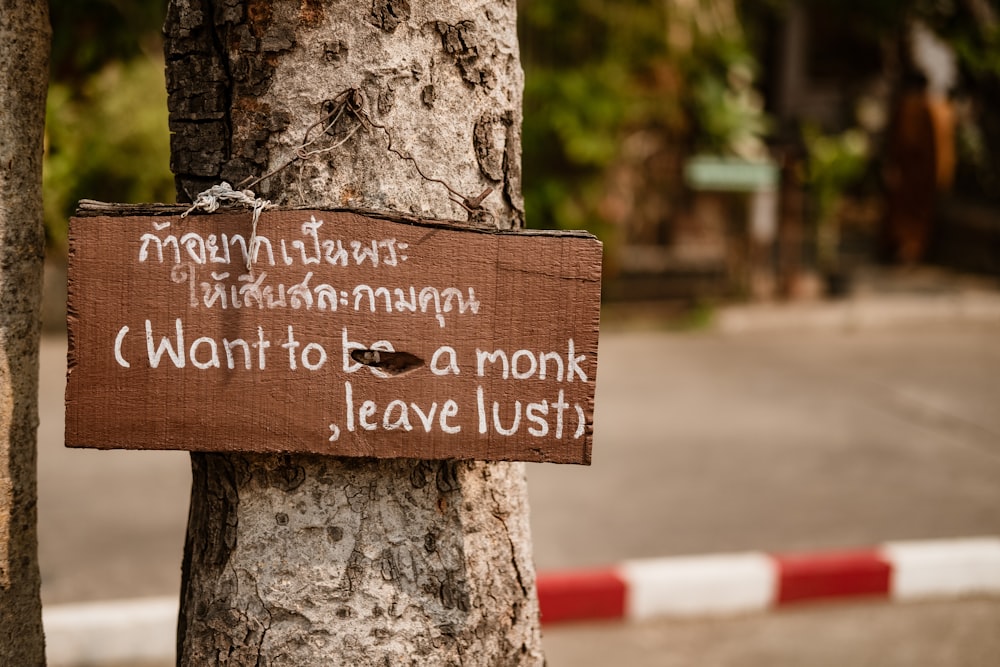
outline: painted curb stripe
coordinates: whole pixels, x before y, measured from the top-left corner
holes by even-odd
[[[882,549],[885,557],[894,563],[892,594],[893,598],[900,601],[938,597],[947,597],[976,594],[1000,594],[1000,538],[986,537],[956,540],[887,543]]]
[[[672,558],[626,561],[620,568],[627,585],[627,598],[626,615],[629,620],[641,620],[663,616],[686,617],[729,614],[763,610],[770,605],[775,587],[775,568],[766,554],[748,553],[682,558]]]
[[[886,543],[878,549],[808,553],[776,554],[753,553],[682,558],[666,558],[626,561],[616,568],[624,588],[624,610],[617,616],[618,585],[611,570],[592,570],[597,579],[589,582],[587,571],[576,572],[571,578],[542,573],[538,576],[539,600],[544,624],[573,620],[621,618],[628,620],[709,616],[751,612],[797,603],[865,598],[889,598],[900,601],[981,594],[1000,595],[1000,537]],[[588,590],[600,591],[615,602],[588,599]],[[607,587],[614,587],[614,596],[606,592]]]
[[[51,667],[113,663],[129,664],[133,662],[166,660],[174,656],[179,603],[177,597],[162,597],[63,605],[43,608],[43,625],[45,634],[47,663]]]
[[[821,554],[790,554],[772,556],[779,572],[776,605],[782,605],[799,602],[840,598],[874,596],[887,597],[890,593],[892,566],[877,550],[867,550]]]
[[[624,617],[626,593],[626,582],[611,568],[601,570],[581,570],[539,575],[537,583],[537,588],[543,623],[548,624],[574,620],[620,619]]]
[[[898,601],[978,595],[1000,595],[1000,537],[887,543],[878,549],[837,552],[769,555],[760,553],[632,560],[613,568],[540,573],[536,581],[543,623],[547,625],[574,620],[643,620],[656,618],[701,617],[750,612],[810,601],[882,596]],[[43,620],[50,666],[171,659],[174,653],[178,600],[168,597],[44,607]]]

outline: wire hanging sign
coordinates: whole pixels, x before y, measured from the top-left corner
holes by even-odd
[[[214,212],[223,204],[239,204],[252,208],[252,226],[247,264],[248,271],[252,271],[252,259],[258,246],[257,227],[261,213],[272,206],[270,201],[256,196],[252,189],[263,181],[276,175],[298,162],[305,161],[317,156],[330,153],[342,147],[362,128],[366,131],[381,130],[387,140],[386,151],[411,164],[424,181],[440,185],[448,191],[450,200],[463,208],[470,214],[483,211],[482,204],[493,191],[493,187],[486,187],[478,196],[468,197],[463,195],[445,180],[427,175],[414,157],[395,146],[393,136],[388,127],[375,121],[365,108],[363,93],[354,87],[344,90],[324,104],[324,115],[305,130],[301,142],[292,155],[274,169],[260,176],[246,178],[234,189],[229,183],[224,181],[198,194],[190,207],[180,217],[185,217],[197,209],[209,213]],[[337,126],[351,117],[356,122],[340,137],[336,136]],[[332,145],[318,147],[322,140],[329,136],[337,137]],[[323,128],[313,136],[317,128]]]

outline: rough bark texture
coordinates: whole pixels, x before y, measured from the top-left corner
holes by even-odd
[[[488,186],[498,191],[482,203],[499,226],[519,226],[523,218],[520,175],[521,90],[523,79],[518,57],[514,1],[438,0],[411,5],[407,0],[336,2],[329,0],[176,0],[168,9],[167,77],[172,135],[172,165],[180,192],[188,198],[223,179],[235,185],[249,176],[260,176],[294,155],[307,128],[321,119],[328,102],[347,89],[358,89],[371,116],[390,130],[394,147],[413,157],[428,177],[444,179],[466,197],[476,197]],[[294,165],[255,187],[258,194],[285,204],[361,208],[464,219],[465,212],[441,185],[424,181],[410,163],[387,151],[387,137],[380,130],[360,132],[339,150]]]
[[[187,665],[536,665],[542,663],[523,464],[347,459],[325,457],[192,454],[194,476],[178,635],[179,663]],[[480,214],[455,204],[445,187],[421,178],[413,164],[387,151],[388,136],[373,126],[355,133],[340,149],[297,162],[256,186],[257,193],[286,205],[343,206],[458,219],[485,218],[502,227],[519,226],[523,217],[520,190],[521,73],[516,42],[515,2],[371,0],[348,2],[312,0],[173,0],[166,23],[173,165],[182,199],[224,179],[234,184],[278,167],[294,154],[308,127],[320,119],[341,92],[354,88],[373,122],[386,126],[396,148],[414,158],[426,176],[443,179],[470,200],[492,186]]]
[[[41,170],[50,33],[46,3],[0,0],[0,665],[44,665],[36,523],[36,448],[40,306],[44,252],[44,236],[42,223]]]

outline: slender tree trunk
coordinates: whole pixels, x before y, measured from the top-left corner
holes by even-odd
[[[179,663],[187,665],[536,665],[542,662],[523,464],[442,461],[346,459],[328,457],[192,454],[193,480],[178,635]],[[235,184],[283,165],[343,91],[357,90],[353,98],[377,124],[356,132],[340,148],[295,163],[254,187],[275,203],[378,209],[461,220],[469,214],[441,184],[423,179],[414,164],[386,150],[390,134],[395,149],[412,156],[426,176],[443,180],[468,199],[494,187],[475,216],[508,228],[521,224],[520,168],[521,74],[515,28],[516,3],[458,0],[334,2],[330,0],[172,0],[165,28],[174,171],[182,199],[224,179]]]
[[[38,377],[41,287],[44,257],[44,235],[42,221],[41,172],[50,36],[47,3],[0,0],[0,665],[41,665],[45,663],[39,591],[40,583],[37,554],[36,499],[36,450],[38,418]]]

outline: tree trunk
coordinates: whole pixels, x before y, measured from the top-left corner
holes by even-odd
[[[36,444],[38,420],[38,378],[41,286],[44,257],[44,235],[42,221],[41,172],[50,36],[47,3],[0,0],[0,665],[41,665],[45,663],[39,591],[40,583],[37,554],[36,499]]]
[[[542,662],[523,464],[443,461],[344,459],[330,457],[192,454],[193,489],[184,562],[178,652],[180,664],[357,665],[536,665]],[[520,183],[521,74],[516,36],[516,2],[477,2],[456,0],[335,2],[319,0],[172,0],[165,27],[173,167],[182,199],[224,179],[235,185],[278,168],[294,156],[308,129],[354,90],[349,100],[373,121],[363,129],[353,116],[324,136],[321,127],[312,129],[310,151],[347,141],[338,148],[297,161],[255,186],[256,193],[280,204],[366,208],[454,219],[490,220],[503,227],[520,226],[523,216]],[[472,201],[468,211],[453,199],[474,199],[488,187],[495,188],[479,210]]]

